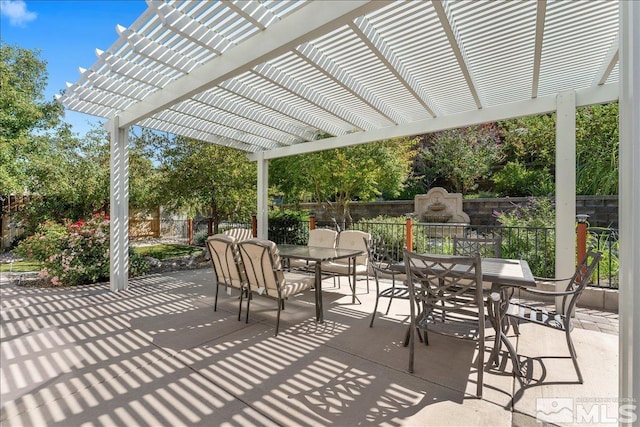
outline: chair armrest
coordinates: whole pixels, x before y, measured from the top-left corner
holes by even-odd
[[[525,288],[522,288],[521,291],[537,295],[546,296],[563,296],[575,294],[578,290],[564,291],[548,291]]]
[[[540,277],[534,276],[534,280],[537,281],[554,282],[558,282],[570,280],[573,277],[561,278],[552,278]]]

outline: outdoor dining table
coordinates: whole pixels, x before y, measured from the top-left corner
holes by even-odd
[[[319,323],[323,322],[322,279],[322,262],[334,261],[340,259],[349,259],[349,265],[352,266],[353,275],[352,298],[352,303],[356,302],[355,287],[355,261],[356,257],[362,255],[363,250],[321,247],[302,245],[279,244],[278,247],[280,257],[288,259],[297,259],[307,261],[314,264],[315,278],[316,319]]]
[[[483,284],[490,284],[489,292],[500,294],[500,301],[496,301],[498,308],[494,309],[494,304],[488,303],[488,316],[496,332],[493,350],[488,361],[497,365],[501,346],[505,345],[514,365],[514,372],[519,375],[521,371],[515,348],[508,338],[502,325],[508,305],[507,291],[519,288],[530,288],[536,286],[536,281],[526,260],[516,259],[482,258],[481,264]],[[405,266],[402,262],[391,265],[392,270],[405,272]]]

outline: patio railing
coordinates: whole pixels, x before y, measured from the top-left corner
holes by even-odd
[[[445,223],[413,223],[412,230],[413,250],[426,253],[453,254],[453,235],[468,237],[475,236],[500,237],[502,242],[502,258],[524,259],[528,262],[534,275],[541,277],[555,277],[555,231],[553,227],[514,227],[492,226],[473,226],[465,224]],[[605,288],[618,288],[618,231],[612,228],[590,227],[587,231],[587,248],[603,252],[603,257],[598,267],[597,277],[594,277],[594,286]],[[362,230],[383,238],[389,247],[392,257],[398,261],[402,260],[403,249],[406,244],[406,225],[403,221],[393,222],[378,222],[360,221],[349,228]],[[279,243],[307,244],[310,222],[294,223],[289,226],[280,224],[269,229],[269,239]],[[161,235],[165,237],[169,236],[187,238],[187,221],[174,220],[161,222]],[[207,232],[207,221],[195,221],[193,234]],[[335,228],[335,223],[315,222],[317,228]],[[221,225],[221,231],[233,226]],[[251,224],[243,224],[242,227],[251,228]]]
[[[539,277],[555,277],[555,229],[551,227],[514,227],[492,226],[472,226],[464,224],[434,223],[413,223],[412,231],[413,251],[428,253],[453,254],[453,235],[468,237],[479,236],[500,237],[502,242],[502,258],[524,259],[528,262],[534,274]],[[616,229],[591,227],[587,229],[587,248],[603,252],[603,258],[599,265],[597,274],[594,278],[594,286],[605,288],[618,288],[618,233]],[[406,225],[402,223],[370,222],[363,221],[353,224],[352,228],[364,230],[375,236],[381,236],[390,248],[391,256],[397,260],[401,260],[404,246],[406,245]],[[318,226],[331,227],[331,224],[319,224]]]

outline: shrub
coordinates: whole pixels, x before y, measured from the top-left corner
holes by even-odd
[[[50,222],[46,222],[39,227],[39,232],[22,241],[18,250],[22,255],[33,257],[43,261],[44,267],[40,272],[40,276],[49,280],[53,286],[71,286],[92,283],[108,279],[109,275],[109,221],[105,216],[97,215],[86,221],[81,221],[65,226]],[[130,248],[130,272],[132,276],[143,274],[149,270],[143,256],[135,253]]]
[[[14,251],[16,255],[35,260],[40,262],[44,262],[52,255],[61,251],[64,243],[64,238],[67,233],[67,226],[51,221],[47,221],[37,226],[34,234],[20,241]]]
[[[308,213],[302,211],[280,210],[269,211],[269,220],[268,233],[269,239],[278,243],[304,245],[308,240]]]
[[[511,161],[506,164],[503,169],[496,173],[492,179],[495,185],[496,190],[502,194],[510,196],[546,196],[554,192],[553,176],[544,170],[536,169],[528,169],[523,163],[516,161]]]
[[[193,237],[193,242],[195,246],[199,246],[203,247],[206,246],[206,242],[208,237],[208,232],[206,231],[200,231],[196,233],[195,233]]]
[[[504,258],[521,258],[527,260],[535,276],[553,277],[555,273],[555,208],[551,199],[545,198],[530,198],[527,202],[516,206],[513,210],[506,212],[494,212],[494,215],[504,228],[502,235],[502,254]]]

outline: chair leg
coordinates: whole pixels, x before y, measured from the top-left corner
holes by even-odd
[[[370,323],[370,325],[368,326],[372,327],[373,325],[377,310],[379,299],[379,292],[377,292],[376,297],[376,299]]]
[[[239,307],[238,316],[238,321],[242,320],[241,319],[241,313],[243,297],[244,293],[244,289],[241,288],[240,291]]]
[[[219,288],[219,283],[216,283],[216,288],[214,304],[214,312],[217,311],[218,292]]]
[[[250,306],[250,302],[252,298],[252,293],[247,288],[246,293],[247,291],[247,297],[246,295],[247,301],[247,306],[246,319],[245,323],[247,323],[248,325]]]
[[[577,358],[577,354],[571,338],[568,328],[565,332],[566,339],[568,346],[576,372],[580,384],[584,383],[583,382],[583,378],[578,364]]]
[[[278,308],[276,325],[275,336],[277,336],[278,335],[280,318],[282,303],[281,305],[282,300],[278,300]]]
[[[478,372],[477,377],[477,390],[476,394],[478,398],[482,398],[483,388],[483,383],[484,361],[484,341],[482,338],[478,343],[477,369]]]

